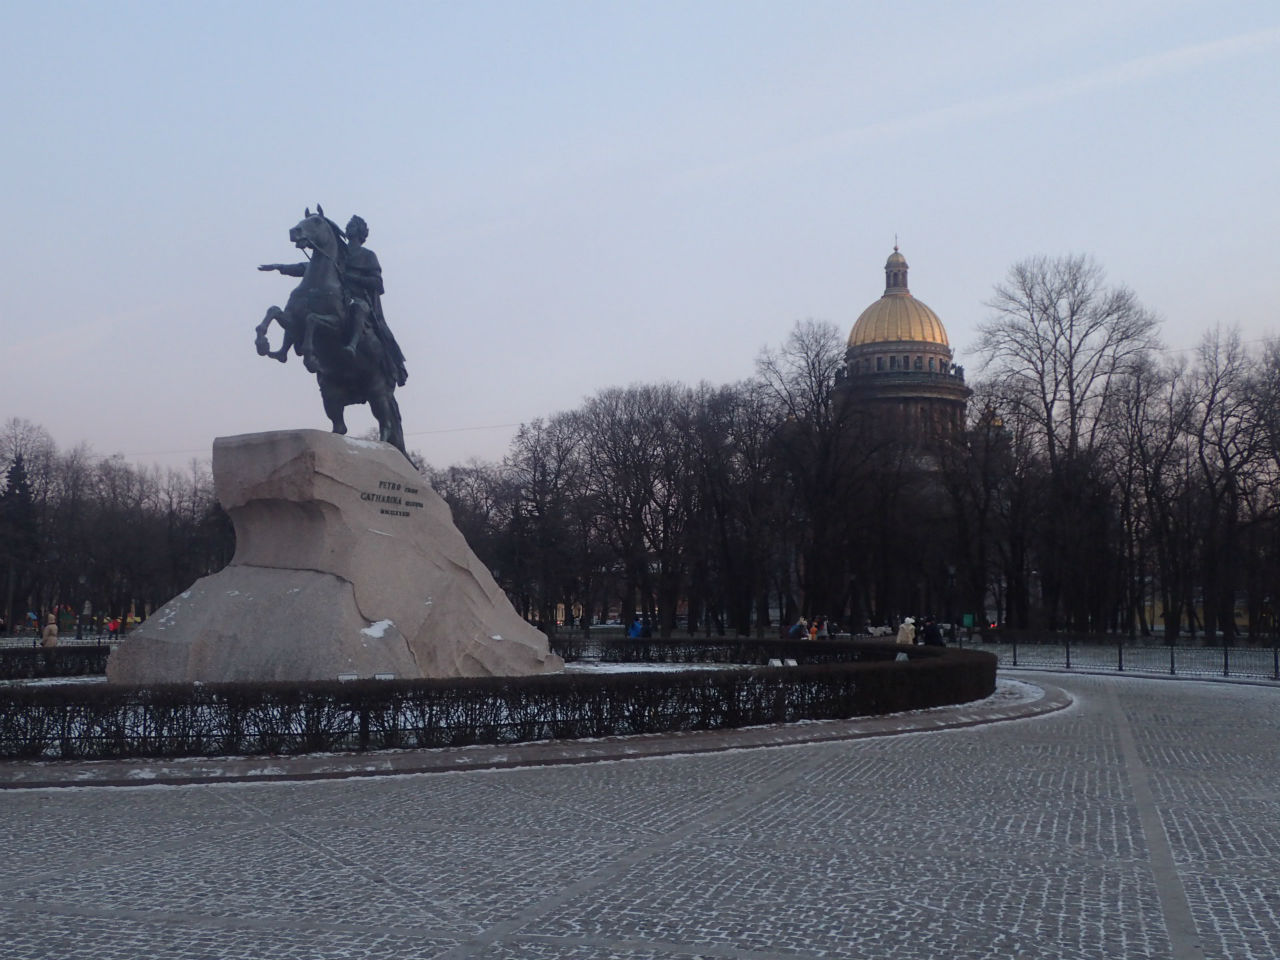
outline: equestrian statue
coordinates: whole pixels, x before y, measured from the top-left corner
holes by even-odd
[[[369,229],[362,218],[353,215],[344,231],[326,217],[320,206],[314,214],[307,207],[304,218],[289,231],[289,238],[308,259],[296,264],[263,264],[257,269],[302,278],[283,308],[272,305],[256,329],[256,352],[285,363],[290,348],[303,359],[304,368],[316,374],[324,408],[336,434],[345,434],[344,407],[367,402],[379,425],[379,437],[406,454],[399,408],[393,392],[407,380],[404,357],[382,314],[381,297],[384,291],[380,265],[375,254],[364,245]],[[272,351],[266,334],[273,319],[285,330],[280,349]]]

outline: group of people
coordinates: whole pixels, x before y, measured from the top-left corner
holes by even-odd
[[[784,632],[784,638],[792,639],[827,640],[838,631],[837,626],[824,617],[815,617],[810,620],[801,617]]]
[[[934,617],[925,617],[918,629],[914,617],[905,617],[899,626],[896,637],[896,642],[901,645],[921,644],[931,646],[945,646],[942,632]]]
[[[33,637],[38,639],[41,647],[53,647],[58,645],[59,633],[57,613],[51,612],[47,614],[42,625],[36,613],[29,612],[26,618],[29,623]],[[85,630],[98,634],[106,632],[111,642],[121,638],[125,631],[125,622],[120,616],[82,621]],[[0,634],[5,633],[7,625],[4,619],[0,617]],[[80,627],[77,627],[77,640],[80,635]]]

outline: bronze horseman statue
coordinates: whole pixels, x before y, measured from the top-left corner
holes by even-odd
[[[283,308],[271,306],[256,330],[257,353],[286,363],[289,348],[302,357],[305,369],[316,374],[326,415],[331,419],[334,433],[345,434],[344,407],[367,402],[378,422],[380,438],[406,453],[400,414],[394,391],[408,379],[404,357],[382,314],[381,296],[384,291],[380,265],[375,254],[364,245],[369,232],[364,220],[354,215],[343,232],[318,206],[316,214],[307,209],[303,220],[289,231],[290,239],[309,259],[297,264],[263,264],[257,269],[302,278]],[[281,348],[272,352],[266,334],[273,319],[285,329]]]

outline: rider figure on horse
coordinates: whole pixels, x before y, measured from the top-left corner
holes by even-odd
[[[347,306],[351,327],[351,338],[346,348],[354,355],[366,318],[393,366],[394,379],[398,386],[404,386],[407,376],[404,357],[385,320],[381,305],[381,296],[384,291],[380,264],[374,252],[363,245],[369,233],[366,221],[354,214],[348,222],[345,232],[347,240],[343,269],[344,290],[349,299]]]
[[[381,305],[381,296],[384,291],[380,264],[374,252],[363,245],[369,233],[366,222],[360,216],[351,216],[344,234],[333,226],[340,243],[337,267],[343,288],[348,341],[344,349],[354,359],[366,322],[381,343],[389,368],[388,372],[398,386],[404,386],[407,376],[404,356],[386,322]],[[286,276],[302,277],[305,273],[307,262],[292,264],[263,264],[258,269],[264,271],[275,270]],[[293,342],[286,328],[286,335],[280,349],[267,354],[283,363]]]

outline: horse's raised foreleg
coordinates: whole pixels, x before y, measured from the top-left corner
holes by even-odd
[[[303,360],[304,366],[309,372],[316,373],[320,371],[320,365],[316,359],[314,348],[314,335],[315,325],[314,320],[316,315],[308,314],[303,321],[305,330],[300,349]],[[326,412],[328,412],[328,404],[326,400]],[[337,430],[335,425],[335,432],[346,432]]]
[[[269,356],[282,362],[286,359],[285,354],[290,344],[289,330],[284,321],[284,312],[276,305],[268,308],[262,322],[255,327],[255,346],[259,355]],[[269,341],[266,334],[273,320],[278,321],[285,330],[285,336],[284,343],[280,350],[275,352],[270,351]]]
[[[340,318],[328,314],[308,313],[304,319],[305,331],[300,351],[303,357],[304,365],[308,371],[315,373],[321,372],[323,366],[316,357],[315,346],[315,330],[320,327],[330,330],[340,329]]]

